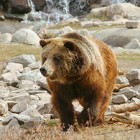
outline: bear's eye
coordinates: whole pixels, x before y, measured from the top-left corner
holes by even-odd
[[[53,59],[53,61],[57,63],[60,62],[61,58],[58,56],[54,56]]]

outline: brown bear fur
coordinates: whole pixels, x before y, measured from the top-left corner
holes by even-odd
[[[64,131],[68,129],[70,125],[74,125],[75,116],[73,106],[72,101],[76,99],[83,106],[83,110],[76,118],[80,125],[95,125],[103,122],[104,118],[105,112],[106,111],[111,98],[113,88],[116,76],[117,76],[117,67],[116,60],[112,51],[105,43],[96,39],[91,36],[83,36],[76,33],[69,33],[64,35],[46,40],[41,40],[40,44],[42,47],[42,67],[40,70],[43,75],[47,77],[48,86],[52,94],[52,103],[54,106],[60,117],[61,122]]]

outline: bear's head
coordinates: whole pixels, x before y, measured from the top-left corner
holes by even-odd
[[[57,37],[59,38],[54,38],[46,40],[42,40],[41,39],[40,44],[42,47],[42,56],[41,54],[42,60],[42,66],[40,69],[41,73],[50,80],[56,80],[62,83],[64,83],[74,81],[81,77],[79,76],[85,72],[85,65],[86,67],[88,63],[87,61],[84,57],[82,53],[77,45],[74,41],[67,39]]]
[[[41,73],[50,80],[53,80],[58,81],[61,83],[70,83],[77,80],[78,79],[88,70],[91,65],[91,63],[97,63],[95,64],[98,68],[98,62],[96,61],[96,57],[99,61],[99,57],[93,54],[95,50],[95,52],[97,52],[92,43],[85,38],[85,37],[80,35],[76,33],[69,33],[55,38],[53,38],[46,40],[40,40],[40,44],[42,47],[42,66],[40,69]]]

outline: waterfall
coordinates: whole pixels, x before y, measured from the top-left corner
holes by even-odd
[[[37,12],[35,11],[35,7],[32,0],[28,0],[28,4],[30,5],[31,9],[32,9],[30,13],[25,15],[25,21],[38,21],[45,20],[48,25],[60,22],[61,20],[65,20],[71,17],[71,15],[69,13],[69,0],[46,0],[46,4],[44,12],[41,11]]]
[[[112,4],[121,3],[125,2],[125,0],[110,0],[111,5]]]

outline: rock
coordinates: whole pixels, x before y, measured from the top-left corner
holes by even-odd
[[[112,20],[113,21],[117,21],[125,19],[120,15],[113,15]]]
[[[132,41],[132,40],[137,38],[137,39],[140,43],[139,29],[130,29],[132,30],[125,28],[112,28],[108,29],[104,29],[100,31],[96,32],[92,32],[92,35],[108,44],[109,45],[113,47],[123,47],[124,49],[125,45],[126,45]]]
[[[25,1],[21,0],[12,0],[11,2],[10,0],[9,6],[11,10],[11,13],[23,14],[28,13],[32,10],[31,9],[30,4],[28,0],[23,0]]]
[[[83,28],[92,27],[94,25],[93,21],[83,21],[82,20],[81,25]]]
[[[36,12],[37,11],[41,11],[44,7],[46,4],[46,0],[32,0],[34,5],[35,5]]]
[[[12,35],[10,33],[6,33],[4,34],[0,34],[0,43],[10,43],[12,39]]]
[[[43,77],[40,77],[40,80],[39,78],[37,82],[38,86],[39,86],[44,89],[48,90],[49,92],[48,87],[48,85],[45,77],[41,76]]]
[[[5,89],[0,89],[0,99],[5,99],[3,98],[9,97],[10,93],[10,91]]]
[[[23,89],[30,90],[39,89],[40,87],[33,82],[34,81],[28,80],[21,80],[18,85],[18,88]]]
[[[140,28],[140,21],[128,21],[126,22],[126,26],[128,29],[139,28]]]
[[[28,67],[32,70],[39,69],[41,66],[41,62],[39,61],[28,65]]]
[[[31,71],[31,72],[22,73],[21,76],[18,77],[19,80],[21,80],[28,81],[26,80],[36,82],[37,81],[37,77],[36,74]]]
[[[8,110],[10,111],[13,106],[17,104],[15,101],[6,101],[8,105]]]
[[[23,72],[26,73],[27,72],[31,72],[31,69],[29,67],[25,67]],[[30,65],[30,64],[29,63],[29,65]]]
[[[45,93],[37,94],[36,95],[40,100],[46,104],[46,103],[50,103],[51,101],[51,95],[46,92]]]
[[[130,88],[126,87],[126,88],[121,89],[119,93],[120,95],[124,94],[128,99],[130,99],[134,97],[136,97],[136,96],[138,92],[133,90]]]
[[[10,62],[19,63],[23,65],[25,67],[29,66],[28,65],[36,62],[36,60],[34,56],[35,55],[19,55],[21,56],[17,56],[13,58],[10,60],[8,61]]]
[[[90,35],[89,31],[86,29],[81,29],[83,30],[78,30],[78,33],[83,35],[86,36]]]
[[[131,102],[140,103],[140,100],[134,97],[131,99]]]
[[[11,108],[11,112],[16,113],[20,113],[24,111],[28,108],[28,105],[26,101],[23,101],[19,102]]]
[[[16,84],[20,81],[17,79],[17,77],[16,73],[10,72],[6,73],[5,73],[1,75],[2,80],[10,85],[15,84]]]
[[[21,113],[19,114],[22,115],[26,115],[31,117],[29,118],[33,118],[40,117],[38,118],[43,119],[43,116],[36,110],[38,109],[34,109],[28,108],[28,109],[24,111]]]
[[[6,127],[6,129],[12,129],[15,128],[13,129],[18,128],[19,130],[20,126],[18,120],[16,118],[12,118]]]
[[[130,84],[133,86],[139,84],[140,84],[140,69],[133,69],[129,71],[126,75],[127,79],[128,79]]]
[[[35,103],[35,105],[39,102],[39,98],[38,97],[34,95],[30,95],[31,100],[30,105],[34,105]]]
[[[112,19],[114,15],[118,15],[123,17],[124,18],[129,18],[129,16],[134,16],[139,17],[140,8],[132,4],[128,3],[117,3],[119,4],[115,4],[105,7],[92,9],[90,13],[92,16],[103,17],[101,16],[109,17],[107,18]],[[131,8],[131,13],[130,11]]]
[[[38,125],[39,125],[42,120],[40,117],[36,117],[32,118],[26,122],[24,123],[23,127],[27,129],[33,128],[34,127]]]
[[[23,65],[18,63],[9,62],[6,67],[4,71],[5,72],[15,72],[13,71],[23,72]]]
[[[26,92],[22,92],[24,93],[20,93],[18,96],[18,94],[13,97],[9,97],[4,99],[6,101],[13,101],[17,102],[26,101],[28,103],[30,103],[31,99],[28,93]]]
[[[21,114],[14,114],[14,117],[18,119],[18,121],[22,123],[23,121],[25,123],[26,122],[31,118],[27,115]]]
[[[31,45],[33,45],[37,47],[39,46],[39,43],[40,39],[37,34],[33,31],[29,29],[20,29],[20,30],[13,34],[12,38],[12,42],[21,43]]]
[[[138,39],[133,39],[131,42],[124,46],[125,49],[140,49],[140,43]]]
[[[10,121],[11,120],[14,118],[14,114],[11,114],[5,117],[4,118],[2,121],[3,126],[4,125],[7,125]]]
[[[2,100],[0,100],[0,115],[3,115],[7,113],[8,111],[8,107],[7,102],[6,102]]]
[[[136,85],[133,87],[133,90],[138,91],[140,94],[140,84]]]
[[[82,16],[86,14],[91,10],[90,5],[90,0],[85,1],[77,0],[72,0],[74,1],[70,1],[69,4],[69,10],[71,15],[76,16],[81,16],[82,14]]]
[[[118,76],[116,79],[116,84],[128,84],[129,83],[128,79],[124,76]]]
[[[48,114],[52,113],[52,111],[53,105],[50,103],[46,103],[46,104],[38,106],[37,109],[38,110],[40,114]]]
[[[67,33],[75,31],[71,28],[72,27],[67,26],[65,27],[64,27],[57,32],[56,31],[55,36],[57,36]]]
[[[120,104],[125,103],[128,101],[127,97],[124,95],[115,95],[117,96],[113,96],[112,99],[112,103],[116,104]]]

